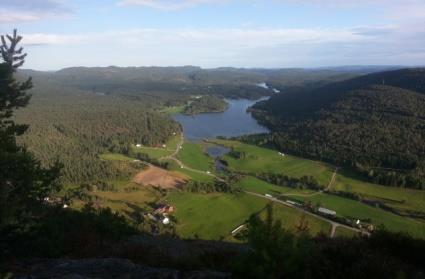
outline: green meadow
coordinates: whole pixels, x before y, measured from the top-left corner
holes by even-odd
[[[263,210],[268,202],[268,200],[245,194],[199,194],[171,191],[168,196],[168,201],[176,206],[177,230],[178,234],[187,238],[219,239],[224,238],[229,239],[230,232],[239,225],[245,222],[253,214],[259,213],[264,216]],[[248,175],[235,184],[244,191],[280,196],[284,199],[296,200],[322,206],[336,211],[338,216],[352,219],[369,220],[376,226],[382,225],[389,230],[406,232],[416,237],[425,238],[425,222],[410,218],[403,217],[373,206],[367,205],[358,201],[307,189],[296,189],[274,185]],[[322,163],[287,155],[282,156],[276,151],[234,141],[220,140],[214,140],[215,143],[230,147],[234,150],[245,154],[239,160],[229,155],[223,156],[231,169],[252,174],[262,172],[283,174],[294,177],[300,177],[304,175],[314,176],[323,185],[328,185],[333,173],[332,167]],[[345,171],[340,169],[330,190],[356,193],[365,198],[379,201],[402,212],[410,210],[425,212],[425,191],[388,187],[365,182]],[[146,202],[158,199],[155,193],[145,189],[129,193],[124,191],[96,193],[102,203],[117,211],[124,212],[131,212],[128,205],[142,207]],[[197,143],[185,142],[176,157],[189,167],[201,171],[209,171],[213,172],[214,162],[204,151],[205,143]],[[283,227],[293,230],[303,214],[301,211],[280,205],[274,204],[274,218],[282,221]],[[196,181],[202,182],[213,181],[213,177],[181,167],[174,160],[168,160],[170,169],[186,175]],[[180,137],[174,137],[167,145],[166,149],[141,147],[153,158],[159,158],[169,155],[177,147]],[[329,233],[331,228],[329,223],[313,217],[306,215],[310,230],[312,234],[320,232]],[[132,158],[119,154],[109,154],[100,155],[103,160],[133,161]],[[336,236],[352,236],[356,233],[339,226],[335,231]],[[120,190],[125,183],[121,182]]]
[[[238,152],[243,152],[247,155],[243,158],[237,159],[229,155],[225,155],[224,158],[228,163],[230,168],[239,171],[243,171],[251,173],[266,172],[287,175],[293,177],[301,177],[306,175],[315,177],[320,184],[324,186],[327,186],[332,177],[333,169],[326,165],[326,164],[306,159],[304,159],[288,155],[282,156],[275,150],[242,143],[241,142],[224,140],[213,140],[212,142],[228,147],[229,147]]]
[[[268,203],[267,199],[264,199],[244,194],[235,195],[231,194],[198,194],[174,191],[169,193],[167,200],[176,207],[175,216],[177,219],[177,230],[178,234],[185,238],[220,239],[228,238],[232,230],[247,221],[252,214],[260,214],[264,215],[263,211]],[[290,230],[294,230],[300,219],[302,214],[295,210],[281,205],[275,205],[273,210],[275,219],[280,220],[285,228]],[[330,233],[330,225],[326,222],[310,216],[305,216],[312,234],[320,232]]]
[[[378,200],[389,206],[401,211],[409,210],[422,212],[425,213],[425,191],[403,188],[391,187],[374,184],[366,182],[353,178],[351,178],[356,176],[348,172],[342,172],[337,174],[337,177],[333,187],[333,190],[345,191],[359,194],[365,198],[369,198],[374,200]]]
[[[199,144],[189,142],[185,142],[182,147],[177,156],[179,160],[180,160],[187,166],[194,169],[202,171],[214,171],[214,160],[206,154],[205,154],[201,145]]]
[[[123,155],[124,154],[114,153],[104,153],[106,154],[101,154],[100,157],[102,160],[111,161],[133,161],[136,159]]]
[[[173,114],[182,113],[184,110],[186,106],[187,105],[183,105],[179,106],[174,106],[166,107],[160,110],[160,112],[162,112],[168,114]]]
[[[179,134],[175,136],[173,136],[170,140],[165,143],[166,147],[150,147],[146,146],[136,147],[136,145],[132,145],[132,151],[135,153],[139,152],[142,153],[147,154],[150,158],[155,159],[160,159],[160,158],[168,156],[174,153],[181,139]]]
[[[402,231],[407,232],[414,236],[418,237],[425,238],[425,223],[409,218],[402,217],[379,208],[376,208],[357,201],[333,195],[305,190],[293,189],[288,187],[276,186],[252,177],[247,177],[238,182],[237,186],[241,187],[243,190],[261,194],[282,195],[287,199],[305,202],[310,202],[315,205],[319,205],[336,211],[338,216],[354,219],[366,220],[370,219],[373,224],[378,226],[383,224],[388,230],[395,231]]]

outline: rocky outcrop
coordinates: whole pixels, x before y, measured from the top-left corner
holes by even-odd
[[[31,279],[44,278],[82,279],[101,278],[123,278],[130,279],[137,278],[160,279],[176,279],[185,278],[189,279],[214,278],[230,278],[230,274],[213,271],[180,271],[175,269],[161,268],[155,268],[140,264],[136,264],[129,260],[114,258],[106,258],[102,259],[98,258],[96,259],[80,259],[76,260],[66,259],[55,259],[33,260],[22,262],[15,264],[9,275],[13,278]]]

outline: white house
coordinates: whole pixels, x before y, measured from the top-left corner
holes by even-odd
[[[165,217],[162,221],[162,222],[164,225],[168,225],[170,222],[169,218],[167,217]]]
[[[136,144],[137,149],[138,148],[142,147],[142,145],[140,144]]]

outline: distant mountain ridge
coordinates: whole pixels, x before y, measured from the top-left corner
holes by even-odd
[[[332,82],[345,80],[372,72],[387,66],[377,67],[353,67],[351,71],[347,66],[342,71],[338,68],[308,69],[295,68],[281,69],[246,69],[226,67],[210,69],[205,69],[195,66],[171,67],[72,67],[53,72],[45,72],[30,70],[19,71],[22,75],[34,77],[35,82],[44,83],[49,83],[81,90],[106,94],[123,95],[138,95],[146,93],[170,92],[172,93],[217,95],[222,97],[255,99],[263,96],[273,94],[272,90],[261,88],[255,85],[265,82],[275,88],[282,90],[301,87],[318,87]],[[388,66],[391,68],[396,66]]]

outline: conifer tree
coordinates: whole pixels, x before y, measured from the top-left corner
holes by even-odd
[[[30,78],[23,82],[15,80],[15,75],[18,68],[24,64],[26,55],[27,54],[23,54],[23,48],[18,46],[23,37],[17,35],[17,31],[15,29],[12,35],[1,36],[1,44],[0,49],[2,61],[0,59],[0,229],[7,227],[18,227],[27,226],[40,208],[44,198],[52,191],[58,190],[58,185],[56,182],[59,171],[59,167],[55,166],[50,169],[45,169],[41,167],[40,162],[35,159],[23,146],[19,146],[16,141],[16,137],[21,135],[29,128],[25,125],[14,123],[13,115],[15,110],[27,106],[30,99],[27,91],[32,88],[32,82]]]

